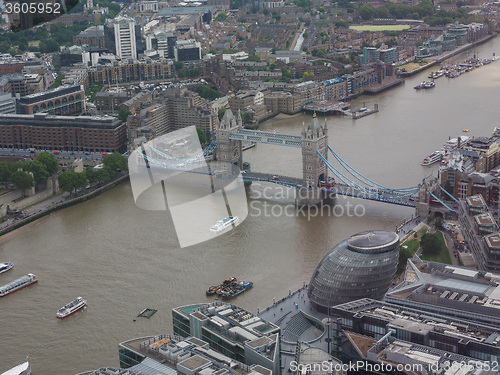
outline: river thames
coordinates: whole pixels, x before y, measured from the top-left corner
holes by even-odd
[[[330,248],[350,235],[363,230],[376,229],[394,230],[396,225],[415,214],[413,209],[381,203],[338,197],[335,209],[310,218],[285,208],[293,204],[293,199],[281,196],[279,188],[263,183],[253,185],[249,190],[249,216],[235,230],[206,242],[180,249],[169,212],[144,211],[135,206],[130,183],[125,183],[88,202],[66,209],[0,238],[0,262],[11,260],[15,265],[14,269],[0,276],[2,285],[29,272],[39,277],[39,283],[0,299],[0,372],[23,362],[28,355],[35,375],[75,374],[105,366],[118,366],[118,342],[136,337],[172,332],[171,309],[177,306],[214,300],[204,295],[207,288],[231,276],[254,282],[254,288],[231,301],[255,313],[309,281],[314,268]],[[414,186],[431,174],[437,177],[437,165],[426,167],[419,165],[423,158],[441,147],[448,138],[462,135],[462,129],[470,129],[467,136],[489,136],[499,121],[500,60],[453,79],[439,78],[432,90],[414,90],[414,86],[426,79],[430,70],[407,79],[404,84],[376,96],[363,96],[351,102],[352,107],[379,105],[379,112],[360,119],[332,116],[326,118],[330,146],[353,167],[374,181],[393,188]],[[300,177],[302,172],[301,150],[260,144],[244,153],[244,159],[251,162],[254,171]],[[302,123],[309,124],[312,116],[300,114],[292,117],[283,116],[266,122],[259,129],[300,136]],[[88,299],[88,308],[64,320],[56,320],[55,311],[79,295]],[[463,60],[475,53],[482,59],[500,53],[500,37],[453,58]],[[135,318],[147,306],[159,311],[151,319]]]

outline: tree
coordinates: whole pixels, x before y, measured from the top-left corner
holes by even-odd
[[[34,161],[26,162],[24,168],[25,170],[33,173],[34,180],[37,182],[43,181],[47,179],[50,175],[46,168],[44,164],[37,160]]]
[[[207,141],[207,137],[205,132],[202,128],[198,127],[196,127],[196,129],[199,139],[201,145],[205,144]]]
[[[132,114],[132,112],[123,107],[119,109],[118,114],[118,119],[126,123],[128,116]]]
[[[435,223],[436,230],[437,229],[442,229],[443,227],[443,220],[440,216],[436,217],[434,224]]]
[[[64,172],[58,175],[58,180],[60,189],[67,192],[72,192],[78,189],[83,188],[87,186],[88,182],[85,172],[80,172],[82,173],[71,171],[67,171],[69,172]]]
[[[242,112],[241,115],[242,121],[245,123],[249,123],[251,122],[253,117],[251,112]]]
[[[105,167],[110,169],[113,173],[117,171],[118,169],[123,170],[129,169],[128,168],[128,161],[126,157],[117,152],[111,154],[104,157],[103,159],[103,163]]]
[[[195,88],[195,92],[196,92],[203,98],[212,101],[218,98],[224,96],[220,92],[209,87],[205,85],[200,85]]]
[[[22,171],[16,171],[12,173],[10,177],[10,181],[19,189],[24,190],[33,187],[35,183],[34,179],[32,175],[26,172]]]
[[[6,162],[0,162],[0,182],[4,182],[6,185],[9,180],[12,173],[13,172],[12,163]]]
[[[183,62],[179,61],[176,61],[174,64],[175,70],[180,70],[184,68],[184,66]]]
[[[99,181],[98,177],[97,172],[94,168],[89,166],[85,168],[84,172],[90,184],[96,183]]]
[[[426,254],[431,255],[435,255],[439,253],[441,249],[441,243],[436,233],[427,233],[422,236],[421,241],[421,246],[423,249],[423,253]]]
[[[53,154],[51,154],[47,152],[42,152],[37,156],[36,161],[37,161],[44,165],[47,172],[51,175],[57,172],[59,167],[58,165],[58,161]]]

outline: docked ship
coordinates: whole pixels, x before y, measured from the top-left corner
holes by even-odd
[[[72,314],[85,307],[87,303],[87,301],[81,297],[76,298],[76,299],[59,309],[56,314],[57,318],[62,319]]]
[[[423,159],[421,165],[426,166],[433,164],[442,160],[444,153],[443,151],[435,151],[430,155]]]
[[[445,143],[442,148],[442,151],[444,151],[445,156],[449,154],[453,151],[460,147],[462,147],[467,144],[470,140],[470,136],[458,136],[460,137],[450,139],[446,142]]]
[[[28,361],[16,366],[13,368],[2,373],[2,375],[30,375],[32,374],[30,365]]]
[[[212,286],[206,291],[206,295],[212,295],[217,294],[219,295],[232,284],[237,282],[237,279],[234,277],[230,277],[232,278],[227,278],[220,284],[216,286]]]
[[[210,231],[214,232],[218,232],[229,227],[237,222],[238,222],[239,218],[236,216],[229,216],[221,220],[218,220],[216,224],[210,227]]]
[[[22,277],[11,282],[1,287],[0,288],[0,297],[2,297],[12,293],[28,286],[37,282],[38,282],[37,276],[33,274],[29,274]]]
[[[233,283],[228,290],[226,290],[221,293],[221,297],[224,299],[229,299],[235,297],[249,289],[253,286],[253,283],[249,281],[245,282],[246,281],[241,281],[239,282]]]
[[[8,271],[13,268],[13,263],[7,262],[2,262],[4,263],[0,263],[0,274]]]

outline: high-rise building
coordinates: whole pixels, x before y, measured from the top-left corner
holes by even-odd
[[[132,19],[119,17],[115,19],[114,28],[115,38],[116,54],[121,58],[128,58],[137,59],[137,52],[135,30],[135,23]]]
[[[177,40],[175,43],[175,48],[174,52],[176,61],[196,61],[201,59],[201,47],[200,43],[193,40]]]

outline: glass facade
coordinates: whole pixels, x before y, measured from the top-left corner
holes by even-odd
[[[145,356],[128,349],[120,345],[119,348],[119,354],[120,368],[128,368],[138,364],[142,362],[145,358]]]
[[[369,231],[356,234],[335,246],[320,262],[313,274],[308,290],[310,300],[318,311],[328,313],[328,307],[363,298],[381,299],[387,291],[395,275],[399,257],[399,238],[396,233],[385,231]]]

